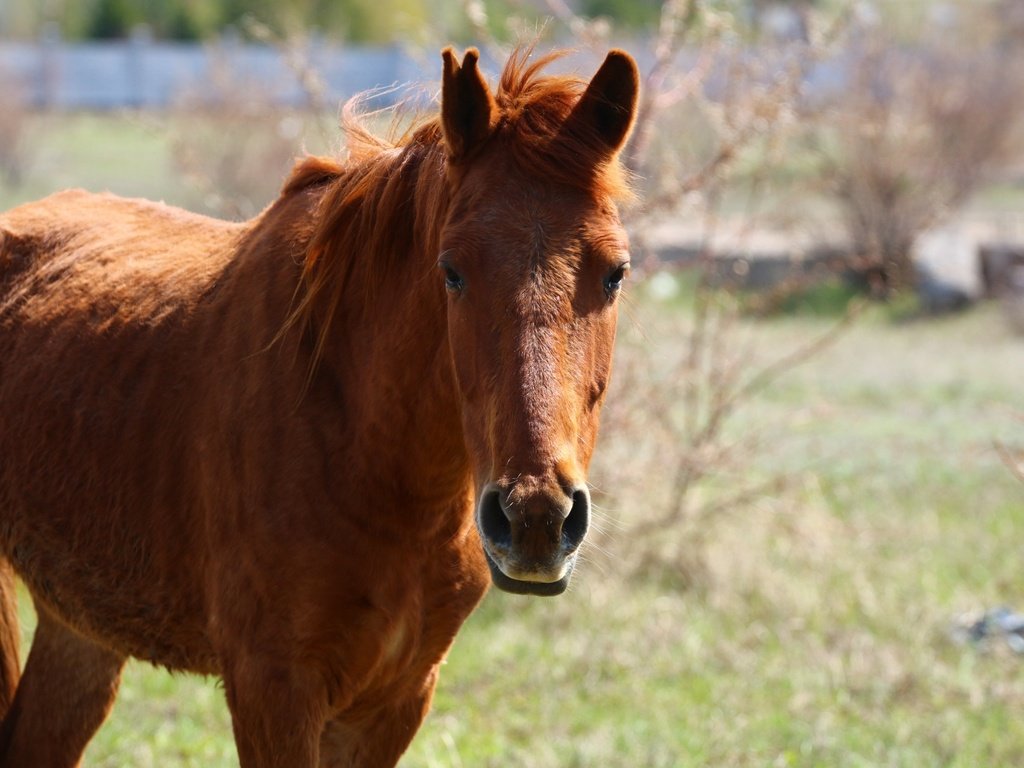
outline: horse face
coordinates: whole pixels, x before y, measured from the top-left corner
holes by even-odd
[[[444,129],[457,179],[437,265],[448,296],[448,334],[455,377],[461,398],[463,429],[477,481],[476,522],[495,585],[509,592],[554,595],[565,590],[591,518],[586,475],[598,429],[599,413],[609,379],[617,315],[617,298],[630,264],[626,237],[612,200],[600,188],[554,183],[527,171],[514,158],[508,136],[490,136],[495,104],[468,54],[461,70],[448,59],[443,100]],[[626,138],[635,105],[635,66],[627,57],[611,63],[634,87],[625,95],[629,105],[587,135],[602,140],[607,162]],[[606,108],[611,92],[591,93],[612,59],[611,54],[569,118],[587,109],[588,94]],[[475,77],[469,85],[457,81],[471,66]],[[461,99],[458,110],[449,110],[449,99]],[[465,106],[475,98],[477,113]]]
[[[494,190],[448,222],[439,267],[448,295],[448,333],[455,375],[461,397],[464,431],[477,476],[478,498],[477,522],[495,584],[510,591],[549,594],[563,592],[589,524],[590,504],[585,479],[598,429],[599,413],[609,379],[617,313],[617,297],[630,262],[624,233],[611,203],[586,200],[583,195],[554,191],[535,181],[508,175],[509,185]],[[472,187],[477,169],[465,181]]]

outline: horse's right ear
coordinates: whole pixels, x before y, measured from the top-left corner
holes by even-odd
[[[490,137],[499,112],[494,98],[478,67],[479,53],[475,48],[467,49],[461,67],[452,47],[447,47],[442,52],[444,67],[443,71],[441,112],[443,133],[449,161],[455,164],[464,160]]]

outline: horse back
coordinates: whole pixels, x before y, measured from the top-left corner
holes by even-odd
[[[187,299],[187,292],[220,270],[243,226],[208,218],[160,203],[122,198],[109,194],[94,194],[79,190],[68,190],[0,214],[0,280],[5,296],[0,296],[4,316],[9,314],[8,294],[19,287],[37,302],[53,297],[71,311],[76,304],[118,299],[133,300],[120,311],[142,314],[153,305],[144,301],[147,285],[167,301]],[[68,302],[72,295],[79,302]]]

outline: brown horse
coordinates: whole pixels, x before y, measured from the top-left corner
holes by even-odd
[[[158,204],[72,190],[0,215],[0,766],[73,767],[113,704],[123,663],[130,655],[168,668],[222,676],[242,766],[393,766],[428,710],[442,657],[490,582],[507,591],[550,596],[564,591],[588,527],[589,501],[585,480],[610,369],[618,295],[629,261],[615,202],[628,193],[617,157],[634,120],[638,87],[637,67],[626,53],[612,50],[591,82],[540,74],[551,56],[530,65],[528,51],[513,55],[493,92],[478,70],[475,49],[459,60],[446,48],[440,114],[392,145],[356,128],[346,164],[311,157],[298,164],[277,200],[252,222],[224,223]],[[38,626],[24,672],[19,674],[14,573],[23,579],[37,606]]]

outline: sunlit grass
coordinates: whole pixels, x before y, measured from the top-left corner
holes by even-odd
[[[631,525],[647,513],[645,476],[632,477],[628,488],[603,488],[604,535],[567,594],[553,601],[491,594],[462,630],[443,671],[433,710],[402,763],[403,768],[781,766],[848,768],[864,766],[1008,766],[1024,764],[1024,681],[1019,660],[999,646],[986,653],[951,642],[949,628],[958,614],[1003,604],[1024,608],[1020,545],[1024,521],[1024,489],[998,460],[992,441],[1024,444],[1024,425],[1011,415],[1024,411],[1024,343],[1010,333],[996,307],[984,306],[950,319],[894,324],[883,309],[871,308],[839,342],[777,382],[739,412],[728,428],[734,437],[758,432],[762,445],[744,468],[752,477],[784,472],[791,478],[784,493],[756,500],[717,521],[706,546],[709,575],[699,589],[686,589],[672,572],[626,579],[625,538]],[[218,682],[130,663],[114,713],[88,748],[88,766],[237,766],[227,709]],[[77,184],[188,203],[189,189],[173,179],[166,153],[144,124],[80,116],[39,146],[27,186],[1,197],[3,205],[50,191],[47,185]],[[683,341],[670,333],[672,317],[690,311],[687,296],[661,304],[636,287],[621,342],[673,349]],[[750,344],[750,365],[764,362],[822,332],[824,320],[804,315],[741,323],[737,333]],[[608,432],[598,450],[615,453],[636,449]],[[27,641],[33,623],[27,599],[21,600]],[[119,149],[87,150],[112,138]]]
[[[764,394],[750,415],[750,425],[780,424],[781,414],[808,408],[758,461],[799,472],[800,481],[785,497],[739,511],[718,526],[710,546],[712,579],[708,589],[688,593],[656,581],[621,581],[614,561],[583,568],[568,595],[549,601],[492,593],[460,633],[443,673],[433,710],[402,764],[407,768],[522,765],[540,768],[572,766],[1010,766],[1024,762],[1024,686],[1018,660],[1002,650],[986,654],[952,643],[948,630],[958,613],[1001,604],[1024,605],[1018,546],[1024,522],[1024,492],[989,449],[992,437],[1020,441],[1019,426],[1006,418],[1007,409],[1024,407],[1018,374],[1024,367],[1024,349],[1001,329],[999,314],[986,308],[957,319],[895,327],[870,317],[842,343]],[[236,766],[227,709],[216,681],[168,673],[132,662],[113,715],[89,748],[87,764],[99,766]],[[788,321],[757,325],[765,345],[791,343],[818,329],[812,320]],[[605,545],[614,560],[617,533]],[[637,510],[621,509],[625,526]]]

